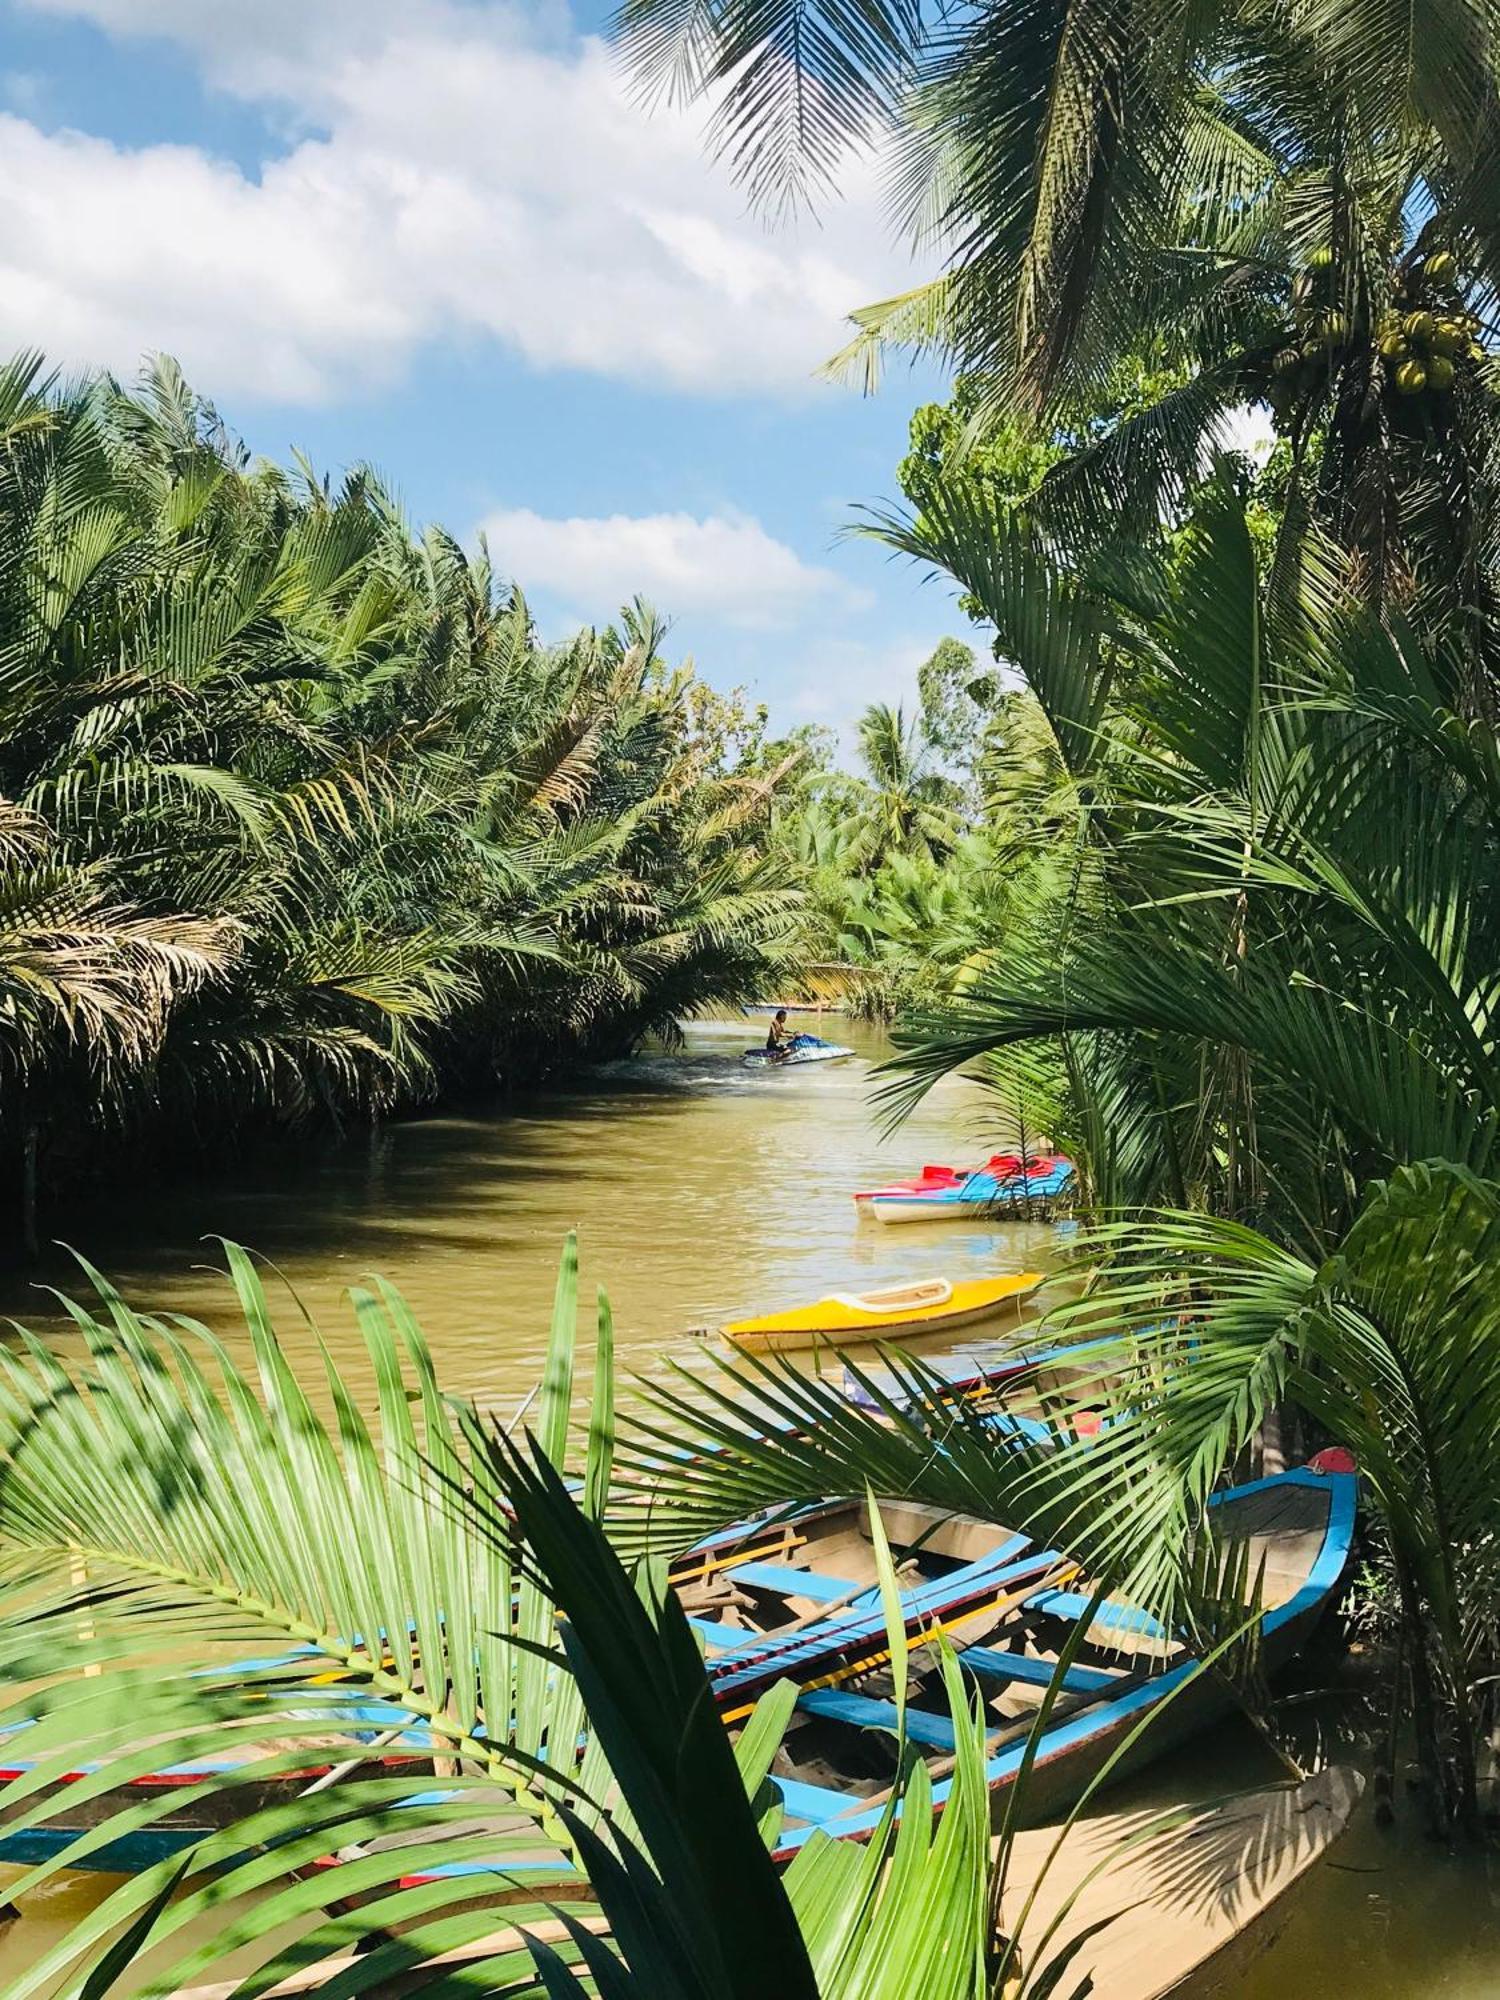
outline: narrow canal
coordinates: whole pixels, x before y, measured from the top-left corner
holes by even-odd
[[[293,1360],[315,1365],[314,1325],[357,1387],[365,1384],[361,1350],[341,1293],[356,1278],[378,1270],[402,1288],[428,1333],[445,1382],[503,1409],[517,1405],[539,1373],[560,1241],[570,1227],[580,1231],[584,1296],[604,1284],[615,1308],[622,1374],[707,1365],[703,1333],[734,1313],[771,1310],[826,1293],[929,1275],[962,1276],[1045,1265],[1057,1240],[1048,1228],[939,1226],[890,1230],[856,1220],[852,1191],[933,1161],[984,1153],[999,1139],[994,1103],[974,1084],[944,1083],[888,1138],[872,1105],[871,1063],[882,1051],[877,1037],[839,1023],[837,1033],[858,1045],[857,1061],[765,1074],[742,1068],[737,1055],[756,1032],[742,1023],[703,1023],[677,1053],[648,1054],[494,1115],[431,1118],[337,1145],[299,1147],[275,1163],[157,1191],[144,1187],[70,1213],[69,1237],[140,1305],[189,1313],[229,1332],[229,1302],[211,1238],[226,1235],[260,1252],[284,1282],[279,1320]],[[1281,1937],[1232,1990],[1244,2000],[1323,2000],[1340,1989],[1370,2000],[1491,2000],[1500,1990],[1500,1876],[1434,1855],[1409,1826],[1381,1835],[1364,1819],[1302,1893]],[[1206,1796],[1276,1776],[1233,1731],[1182,1752],[1147,1781],[1150,1796]],[[98,1893],[87,1879],[62,1877],[0,1933],[0,1980],[36,1957]],[[44,1293],[14,1274],[0,1281],[0,1309],[37,1328],[61,1326]],[[41,1275],[76,1285],[60,1260]],[[0,1869],[0,1896],[17,1873]]]

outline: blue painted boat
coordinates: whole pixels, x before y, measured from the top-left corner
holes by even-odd
[[[704,1646],[708,1674],[725,1721],[733,1724],[779,1678],[830,1687],[874,1668],[887,1656],[887,1632],[863,1505],[842,1502],[812,1506],[732,1526],[707,1539],[672,1566],[672,1581]],[[126,1799],[151,1815],[118,1840],[100,1842],[69,1859],[72,1866],[129,1874],[179,1853],[216,1829],[324,1778],[354,1746],[381,1744],[382,1759],[417,1776],[430,1770],[431,1742],[401,1706],[367,1699],[359,1688],[298,1682],[298,1671],[323,1672],[324,1656],[302,1650],[242,1664],[244,1675],[262,1675],[276,1715],[327,1723],[327,1736],[312,1736],[304,1768],[196,1796],[196,1787],[260,1753],[249,1749],[244,1759],[215,1757],[146,1772],[120,1787],[95,1791],[88,1782],[97,1766],[69,1771],[55,1820],[23,1833],[0,1834],[0,1863],[34,1864],[51,1858],[104,1824]],[[907,1631],[953,1630],[989,1616],[997,1600],[1049,1572],[1056,1560],[998,1525],[974,1523],[968,1533],[963,1563],[919,1551],[907,1568],[902,1596]],[[28,1773],[24,1724],[0,1738],[0,1785]]]
[[[1233,1702],[1227,1688],[1180,1641],[1135,1607],[1107,1603],[1097,1612],[1070,1669],[1027,1780],[1026,1818],[1044,1819],[1076,1800],[1153,1708],[1163,1712],[1110,1773],[1110,1782],[1219,1718]],[[1273,1672],[1297,1651],[1338,1592],[1352,1545],[1357,1499],[1356,1475],[1301,1468],[1225,1490],[1209,1503],[1217,1538],[1246,1545],[1251,1577],[1264,1565],[1259,1640],[1263,1666]],[[781,1790],[786,1817],[774,1852],[786,1861],[818,1831],[835,1838],[866,1839],[880,1822],[894,1769],[896,1709],[877,1685],[804,1692],[772,1773]],[[1091,1595],[1082,1580],[1067,1587],[1043,1586],[1007,1613],[993,1632],[959,1645],[959,1658],[976,1678],[995,1726],[987,1740],[987,1779],[997,1813],[1023,1761],[1035,1706],[1071,1630],[1088,1611]],[[932,1764],[934,1809],[942,1810],[952,1784],[942,1765],[954,1748],[953,1732],[935,1673],[915,1676],[907,1709],[907,1735]]]
[[[1219,1718],[1233,1702],[1227,1687],[1180,1640],[1137,1606],[1106,1602],[1098,1607],[1067,1671],[1027,1782],[1024,1819],[1046,1820],[1077,1799],[1154,1708],[1162,1713],[1109,1773],[1110,1783]],[[1337,1593],[1347,1564],[1355,1525],[1358,1482],[1352,1473],[1306,1467],[1224,1490],[1209,1502],[1218,1539],[1244,1545],[1250,1575],[1261,1575],[1261,1664],[1271,1672],[1296,1653]],[[865,1840],[882,1821],[895,1774],[898,1716],[880,1661],[854,1685],[804,1679],[793,1719],[770,1772],[785,1811],[773,1852],[777,1862],[788,1862],[817,1832],[836,1839]],[[1013,1589],[948,1625],[961,1662],[978,1685],[993,1727],[987,1736],[986,1775],[997,1820],[1025,1756],[1036,1707],[1055,1674],[1060,1653],[1093,1604],[1093,1593],[1065,1556],[1023,1544],[994,1554],[1018,1565]],[[938,1671],[919,1652],[912,1657],[906,1714],[906,1740],[930,1765],[934,1811],[942,1812],[949,1795],[955,1738]],[[920,1549],[928,1559],[963,1568],[977,1523],[909,1502],[881,1508],[895,1556]],[[409,1884],[443,1876],[495,1878],[491,1864],[467,1861],[404,1879]]]

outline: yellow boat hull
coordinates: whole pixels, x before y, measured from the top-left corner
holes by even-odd
[[[763,1353],[804,1350],[827,1344],[852,1345],[945,1332],[1017,1310],[1042,1282],[1042,1273],[1031,1272],[1000,1277],[952,1282],[937,1280],[862,1294],[834,1296],[787,1312],[729,1322],[722,1329],[726,1338],[743,1350]]]

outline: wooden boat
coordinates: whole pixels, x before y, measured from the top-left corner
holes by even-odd
[[[773,1770],[786,1813],[774,1853],[785,1862],[818,1830],[836,1838],[866,1839],[879,1822],[895,1769],[886,1621],[863,1501],[829,1503],[722,1531],[673,1568],[673,1583],[701,1642],[716,1705],[732,1729],[776,1680],[793,1679],[801,1691]],[[1034,1710],[1073,1628],[1088,1612],[1093,1591],[1074,1559],[1006,1528],[913,1502],[888,1501],[880,1509],[897,1568],[908,1641],[946,1632],[983,1690],[988,1714],[987,1778],[997,1810],[1021,1763]],[[1027,1786],[1027,1815],[1043,1818],[1078,1796],[1147,1713],[1173,1697],[1144,1739],[1112,1771],[1116,1777],[1218,1717],[1231,1697],[1179,1642],[1138,1607],[1108,1601],[1096,1610],[1055,1706]],[[1250,1575],[1262,1575],[1261,1656],[1268,1671],[1290,1658],[1339,1587],[1354,1530],[1355,1475],[1300,1468],[1215,1495],[1209,1506],[1217,1538],[1245,1548]],[[133,1871],[193,1844],[207,1830],[264,1802],[251,1784],[135,1829],[127,1841],[103,1845],[73,1864]],[[954,1735],[937,1674],[918,1650],[913,1658],[906,1735],[931,1765],[935,1809],[946,1803]],[[430,1749],[404,1709],[341,1694],[335,1685],[308,1692],[308,1702],[342,1703],[339,1720],[416,1774],[430,1769]],[[77,1806],[37,1833],[0,1840],[2,1861],[44,1860],[98,1821],[114,1801],[83,1789]],[[135,1780],[142,1798],[191,1785],[206,1765],[185,1765]],[[299,1790],[320,1771],[309,1768],[276,1782]]]
[[[790,1677],[807,1686],[835,1686],[878,1665],[887,1655],[887,1631],[863,1504],[840,1502],[731,1526],[674,1562],[671,1579],[704,1645],[709,1679],[728,1723],[740,1719],[774,1680]],[[431,1744],[407,1711],[331,1684],[297,1688],[295,1714],[330,1718],[331,1757],[310,1741],[306,1766],[263,1783],[251,1781],[164,1813],[69,1862],[71,1866],[131,1874],[179,1853],[215,1829],[328,1777],[351,1741],[381,1745],[382,1761],[421,1776],[431,1771]],[[995,1524],[974,1523],[965,1534],[963,1561],[923,1550],[913,1552],[902,1571],[902,1602],[909,1633],[966,1628],[971,1619],[990,1620],[999,1602],[1057,1568],[1055,1557]],[[92,1793],[81,1769],[61,1780],[71,1794],[53,1822],[9,1836],[0,1818],[0,1863],[33,1864],[50,1858],[113,1815],[121,1792]],[[122,1789],[142,1805],[186,1794],[197,1782],[234,1764],[231,1758],[210,1758],[141,1774]],[[0,1743],[0,1783],[26,1775],[23,1727]],[[283,1667],[297,1657],[248,1663],[247,1670]],[[259,1741],[242,1762],[266,1753],[270,1745]]]
[[[1222,1682],[1141,1608],[1108,1601],[1096,1613],[1064,1681],[1026,1785],[1027,1818],[1044,1819],[1078,1797],[1150,1711],[1160,1709],[1152,1726],[1111,1771],[1111,1781],[1216,1719],[1232,1700]],[[1209,1505],[1216,1540],[1244,1551],[1250,1574],[1263,1576],[1259,1640],[1263,1666],[1272,1672],[1296,1651],[1337,1592],[1353,1536],[1357,1483],[1354,1474],[1297,1469],[1220,1492]],[[787,1814],[775,1851],[785,1861],[818,1831],[836,1838],[866,1838],[880,1821],[895,1768],[894,1708],[877,1672],[861,1683],[804,1691],[773,1770]],[[1074,1565],[1071,1575],[1021,1585],[990,1621],[964,1619],[956,1639],[962,1661],[979,1682],[994,1726],[987,1740],[987,1779],[997,1813],[1022,1761],[1033,1714],[1071,1631],[1087,1613],[1093,1591]],[[906,1734],[931,1764],[935,1808],[946,1802],[954,1739],[938,1676],[917,1657],[909,1693]],[[908,1521],[892,1506],[884,1510],[895,1553],[919,1544],[927,1550],[953,1549],[976,1524],[956,1518],[934,1531],[930,1509],[911,1507]]]
[[[1067,1193],[1075,1177],[1073,1162],[1057,1154],[1024,1160],[1018,1155],[997,1155],[980,1168],[969,1170],[929,1164],[916,1178],[854,1195],[859,1212],[886,1223],[971,1219],[1016,1208],[1047,1211]]]
[[[867,1522],[862,1504],[816,1510],[798,1587],[780,1573],[757,1578],[732,1555],[724,1573],[769,1594],[757,1615],[779,1598],[788,1613],[832,1595],[825,1611],[845,1622],[855,1642],[837,1658],[813,1628],[786,1623],[780,1654],[756,1652],[762,1630],[741,1641],[726,1616],[689,1618],[702,1638],[721,1714],[732,1729],[773,1679],[794,1678],[801,1688],[791,1723],[770,1771],[784,1808],[772,1858],[786,1864],[814,1834],[859,1841],[872,1835],[888,1807],[897,1765],[897,1723]],[[894,1556],[924,1577],[905,1593],[908,1636],[943,1629],[981,1690],[990,1721],[985,1770],[997,1822],[1022,1762],[1038,1704],[1056,1672],[1060,1653],[1095,1595],[1075,1562],[988,1524],[914,1503],[888,1502],[880,1509]],[[1110,1783],[1222,1716],[1233,1699],[1226,1686],[1141,1608],[1107,1601],[1097,1611],[1067,1673],[1026,1784],[1025,1822],[1051,1820],[1082,1794],[1145,1717],[1159,1708],[1151,1727],[1110,1770]],[[1300,1468],[1216,1494],[1209,1506],[1217,1539],[1243,1548],[1251,1574],[1261,1576],[1260,1658],[1269,1672],[1291,1658],[1338,1590],[1352,1542],[1356,1499],[1355,1476]],[[955,1737],[937,1665],[918,1650],[911,1656],[905,1735],[929,1764],[933,1809],[942,1812],[950,1790]],[[494,1869],[482,1860],[434,1869],[433,1874],[483,1877],[492,1902]],[[911,1618],[937,1582],[930,1624]]]
[[[347,1760],[351,1743],[382,1744],[382,1763],[418,1777],[432,1772],[432,1744],[407,1710],[328,1683],[298,1690],[296,1714],[305,1720],[329,1716],[330,1734],[325,1747],[308,1740],[306,1765],[265,1780],[250,1780],[182,1807],[144,1818],[125,1833],[68,1860],[71,1868],[126,1874],[139,1872],[180,1853],[224,1825],[337,1776],[339,1752]],[[261,1740],[242,1758],[208,1757],[141,1773],[116,1790],[93,1792],[85,1782],[93,1767],[81,1766],[58,1781],[66,1791],[66,1805],[53,1820],[20,1833],[7,1833],[0,1817],[0,1865],[29,1865],[45,1862],[112,1818],[125,1800],[147,1811],[174,1797],[186,1797],[202,1780],[273,1751],[275,1744]],[[33,1766],[16,1752],[25,1748],[26,1724],[0,1737],[0,1787],[29,1774]],[[263,1660],[248,1664],[259,1669],[280,1663]]]
[[[1190,1987],[1194,1995],[1229,1990],[1256,1954],[1270,1946],[1295,1906],[1295,1891],[1345,1833],[1364,1786],[1358,1772],[1334,1765],[1297,1784],[1260,1790],[1206,1809],[1166,1833],[1153,1830],[1160,1816],[1152,1809],[1109,1813],[1074,1823],[1056,1853],[1054,1828],[1017,1834],[1008,1865],[1002,1918],[1012,1932],[1032,1898],[1018,1942],[1022,1957],[1044,1962],[1066,1941],[1080,1940],[1062,1985],[1067,1992],[1091,1991],[1110,2000],[1166,2000]],[[1056,1921],[1049,1946],[1041,1942]]]
[[[1363,1788],[1358,1773],[1334,1766],[1296,1785],[1258,1791],[1197,1814],[1168,1834],[1151,1836],[1151,1811],[1110,1813],[1075,1824],[1055,1854],[1056,1831],[1021,1832],[1013,1841],[1002,1917],[1012,1927],[1035,1892],[1021,1944],[1035,1937],[1039,1954],[1078,1939],[1064,1991],[1092,1991],[1108,2000],[1169,2000],[1190,1982],[1195,1994],[1219,1989],[1271,1942],[1293,1907],[1296,1890],[1342,1836]],[[604,1935],[606,1919],[578,1915],[528,1924],[524,1932],[504,1925],[425,1962],[425,1977],[438,1967],[452,1971],[522,1949],[531,1938],[558,1946],[581,1928]],[[360,1957],[354,1952],[294,1971],[265,1991],[264,2000],[295,2000],[359,1969]],[[179,1989],[169,2000],[231,2000],[240,1983],[232,1980]],[[1063,1919],[1049,1948],[1041,1937],[1058,1914]]]
[[[774,1054],[765,1047],[744,1050],[741,1057],[742,1063],[749,1067],[779,1070],[808,1064],[842,1061],[854,1056],[853,1049],[826,1041],[819,1037],[807,1034],[797,1034],[786,1044],[786,1053]]]
[[[1027,1273],[955,1282],[939,1279],[855,1294],[838,1294],[790,1311],[728,1322],[722,1330],[726,1338],[746,1351],[763,1353],[804,1350],[823,1344],[849,1344],[945,1332],[1017,1310],[1042,1282],[1042,1273]]]

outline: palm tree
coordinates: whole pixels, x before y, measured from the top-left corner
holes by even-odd
[[[854,312],[855,338],[831,366],[873,383],[885,346],[935,351],[969,382],[968,443],[1003,422],[1030,443],[1074,440],[1036,501],[1050,532],[1070,540],[1135,539],[1180,515],[1206,456],[1248,401],[1269,400],[1291,450],[1283,526],[1292,567],[1312,525],[1346,551],[1353,579],[1376,606],[1422,598],[1427,619],[1463,615],[1476,648],[1474,703],[1492,703],[1495,388],[1486,354],[1500,265],[1494,8],[1427,4],[1413,11],[1394,44],[1390,19],[1364,6],[1189,8],[1131,0],[1020,7],[998,0],[964,12],[922,7],[695,10],[675,0],[627,0],[618,17],[624,54],[646,81],[688,97],[713,95],[717,142],[760,195],[804,194],[834,179],[850,142],[890,141],[895,225],[944,268],[918,290]],[[1143,408],[1112,412],[1121,382],[1145,362],[1162,385]]]
[[[0,1166],[26,1202],[125,1144],[166,1152],[218,1146],[233,1129],[368,1117],[620,1050],[713,1000],[737,1002],[761,990],[798,951],[799,895],[769,828],[789,773],[709,769],[696,746],[694,681],[662,660],[665,623],[646,605],[556,648],[539,645],[523,596],[437,528],[414,538],[372,473],[358,469],[339,486],[250,461],[167,362],[133,395],[103,377],[62,393],[26,360],[0,375],[0,797],[14,803],[0,853],[16,1009],[0,1027]],[[71,1050],[66,1079],[43,1055],[48,1021]],[[50,1104],[45,1144],[26,1102]]]
[[[1152,1408],[1195,1483],[1229,1459],[1284,1390],[1361,1454],[1387,1510],[1434,1816],[1474,1828],[1473,1746],[1483,1726],[1496,1606],[1485,1560],[1500,1500],[1468,1454],[1467,1395],[1485,1403],[1496,1278],[1489,1247],[1500,1114],[1491,996],[1500,849],[1500,796],[1492,731],[1465,718],[1466,662],[1461,638],[1439,651],[1380,621],[1335,584],[1288,613],[1270,591],[1240,502],[1224,487],[1168,570],[1123,592],[1057,567],[1015,523],[976,513],[972,494],[887,537],[916,557],[943,565],[979,598],[1041,707],[1084,807],[1076,835],[1089,886],[1045,951],[1014,951],[986,967],[904,1058],[916,1087],[958,1063],[1004,1048],[1054,1045],[1068,1064],[1077,1128],[1105,1204],[1198,1210],[1109,1236],[1114,1301],[1128,1322],[1149,1320],[1174,1296],[1210,1327],[1232,1327],[1242,1371],[1217,1394],[1207,1372]],[[1119,1446],[1123,1519],[1133,1430]],[[1439,1276],[1473,1268],[1459,1303]]]
[[[859,751],[872,792],[864,814],[868,830],[869,866],[876,869],[892,854],[922,852],[940,856],[954,845],[958,834],[953,806],[956,790],[942,775],[918,719],[909,721],[903,707],[877,703],[867,708],[860,720],[858,732]]]

